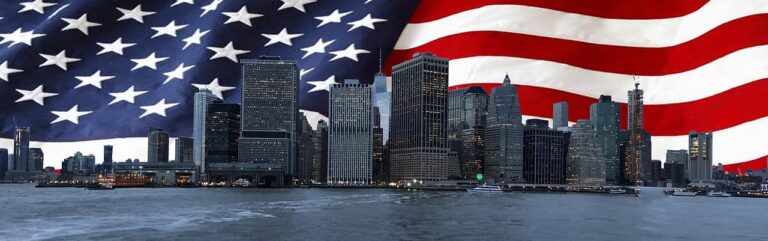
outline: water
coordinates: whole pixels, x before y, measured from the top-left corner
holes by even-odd
[[[109,191],[91,191],[75,188],[35,188],[31,185],[8,184],[0,186],[0,240],[738,240],[767,240],[766,219],[768,212],[768,199],[687,197],[664,196],[661,189],[644,189],[642,197],[589,194],[558,194],[510,193],[485,195],[462,192],[421,192],[375,189],[292,189],[152,188],[120,189]]]

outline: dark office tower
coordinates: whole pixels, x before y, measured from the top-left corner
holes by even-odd
[[[384,170],[383,154],[384,146],[384,131],[381,125],[381,117],[378,107],[374,107],[374,117],[373,140],[373,178],[375,182],[381,183],[386,182],[386,176],[387,174]]]
[[[662,180],[663,175],[662,170],[662,164],[660,160],[652,160],[651,163],[651,176],[650,180],[654,181],[655,182]]]
[[[448,60],[437,57],[429,53],[414,54],[412,59],[394,66],[392,72],[393,100],[390,138],[391,146],[391,176],[394,181],[407,180],[445,180],[447,175],[447,160],[448,156],[447,137],[447,98],[448,76]]]
[[[712,180],[712,150],[713,146],[712,139],[712,132],[706,132],[698,133],[692,130],[689,134],[689,150],[688,173],[689,171],[691,181],[706,180]]]
[[[341,184],[368,184],[372,181],[373,141],[373,131],[374,121],[371,86],[366,84],[360,84],[358,80],[348,80],[341,84],[331,84],[329,95],[329,132],[328,183]]]
[[[314,130],[311,136],[312,150],[311,177],[311,183],[320,183],[323,181],[320,179],[323,175],[319,172],[321,172],[323,166],[322,161],[323,150],[326,148],[323,144],[322,133],[318,130]]]
[[[512,85],[508,75],[504,78],[502,86],[492,88],[492,95],[488,105],[488,123],[485,135],[485,165],[486,173],[497,182],[506,183],[521,182],[525,182],[523,178],[523,149],[524,130],[517,89]]]
[[[14,151],[13,170],[18,171],[28,171],[29,155],[30,129],[29,127],[16,127],[14,133]]]
[[[148,162],[168,162],[169,150],[169,138],[168,133],[161,129],[155,128],[149,128],[148,135]]]
[[[688,150],[667,150],[666,155],[666,159],[665,163],[678,163],[683,165],[684,167],[684,178],[690,179],[688,178],[690,178],[687,166],[688,164],[689,157],[688,156]]]
[[[30,148],[30,154],[28,166],[28,171],[42,171],[44,166],[44,154],[41,148]]]
[[[447,108],[448,116],[448,137],[456,137],[460,136],[459,132],[466,128],[463,122],[464,116],[464,94],[467,90],[467,88],[457,89],[448,91],[448,110]]]
[[[240,135],[240,114],[241,108],[239,104],[227,104],[218,102],[209,104],[207,111],[206,123],[205,142],[205,163],[215,163],[238,162],[238,139]]]
[[[300,73],[298,64],[291,60],[282,60],[278,57],[261,57],[257,59],[249,59],[241,60],[242,65],[241,110],[241,135],[238,148],[238,158],[240,162],[268,163],[280,165],[287,177],[290,178],[294,175],[297,156],[297,136],[299,125],[299,92],[298,94]]]
[[[319,169],[314,171],[318,172],[314,175],[318,182],[327,182],[328,158],[328,124],[323,120],[319,120],[317,126],[316,134],[319,138],[320,146],[321,150],[320,151],[320,158]]]
[[[104,145],[103,148],[103,159],[102,163],[103,169],[107,171],[107,172],[111,172],[112,171],[113,157],[113,146],[111,145]]]
[[[620,173],[621,171],[619,161],[619,148],[620,112],[620,106],[611,100],[611,96],[601,95],[598,103],[593,103],[590,107],[590,122],[594,127],[597,134],[598,144],[601,147],[602,153],[606,161],[606,183],[616,185],[620,184]]]
[[[465,170],[464,165],[463,167],[464,162],[462,161],[463,157],[464,143],[462,136],[454,137],[449,136],[447,139],[448,144],[449,152],[453,152],[456,153],[456,157],[458,161],[459,175],[458,174],[459,179],[467,179],[474,178],[475,173],[470,170]]]
[[[215,103],[221,103],[221,100],[208,89],[202,89],[194,94],[193,119],[193,162],[201,167],[201,172],[205,173],[206,161],[206,149],[207,132],[210,128],[206,126],[207,122],[208,110],[210,104]]]
[[[635,83],[635,89],[628,91],[628,112],[627,141],[625,155],[626,162],[624,165],[624,183],[631,185],[640,185],[642,181],[642,161],[643,129],[643,91],[639,89],[639,84]],[[650,160],[650,156],[646,158]]]
[[[5,171],[6,173],[9,169],[9,162],[8,158],[9,158],[8,150],[4,148],[0,148],[0,180],[3,180],[5,177]]]
[[[563,101],[564,102],[558,102],[553,104],[553,129],[557,129],[563,127],[568,127],[569,124],[568,119],[568,103]]]
[[[664,170],[667,182],[671,183],[673,187],[685,187],[686,183],[685,178],[684,164],[675,162],[670,162],[668,161],[664,163]]]
[[[565,184],[565,179],[566,161],[570,136],[569,132],[561,131],[550,129],[546,120],[534,119],[528,119],[526,123],[524,138],[524,166],[523,171],[525,180],[529,183],[534,184]]]
[[[489,96],[482,87],[476,86],[454,90],[448,92],[448,115],[449,137],[455,136],[464,129],[477,127],[478,126],[486,127]]]
[[[180,137],[176,139],[175,148],[175,161],[180,162],[193,162],[193,138],[185,137]]]
[[[568,157],[566,163],[566,183],[572,185],[581,185],[598,186],[605,185],[606,181],[605,174],[605,165],[606,163],[599,146],[597,142],[597,136],[593,126],[590,125],[588,120],[579,120],[576,124],[571,127],[571,137],[569,142]]]
[[[307,119],[303,113],[300,113],[300,121],[301,125],[298,143],[299,148],[298,153],[299,156],[296,165],[297,168],[296,173],[296,178],[300,184],[310,184],[312,181],[312,175],[314,156],[317,154],[314,149],[315,147],[314,142],[314,132]]]
[[[465,129],[459,132],[459,135],[462,139],[463,147],[461,151],[463,156],[459,157],[459,163],[464,173],[461,175],[473,179],[478,173],[483,174],[485,179],[493,180],[498,174],[498,165],[489,166],[485,163],[485,131],[483,127]]]

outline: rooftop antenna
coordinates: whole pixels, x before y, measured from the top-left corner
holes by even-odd
[[[639,82],[639,78],[637,76],[633,75],[632,77],[633,77],[635,84],[635,89],[638,89],[640,84]]]
[[[18,127],[15,117],[16,116],[12,116],[13,124],[14,122],[14,127]]]
[[[383,73],[382,70],[382,51],[380,47],[379,49],[379,73]]]

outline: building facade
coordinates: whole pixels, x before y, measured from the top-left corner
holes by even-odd
[[[576,124],[571,127],[571,137],[569,143],[568,155],[566,169],[566,180],[567,184],[572,185],[601,186],[606,184],[605,169],[606,162],[597,140],[597,135],[593,127],[588,120],[579,120]]]
[[[257,59],[249,59],[241,60],[242,67],[241,96],[241,134],[238,145],[238,162],[267,163],[280,165],[286,174],[285,178],[293,178],[297,156],[297,140],[299,124],[299,82],[300,74],[299,67],[296,61],[282,60],[278,57],[261,57]]]
[[[13,166],[12,170],[25,172],[29,170],[29,153],[30,131],[30,127],[16,127],[14,133],[14,139]]]
[[[606,182],[615,185],[621,184],[619,148],[620,114],[620,108],[619,104],[612,101],[611,96],[601,95],[598,103],[593,103],[590,107],[590,121],[596,131],[599,144],[603,155],[606,161]]]
[[[205,163],[217,163],[238,162],[238,139],[240,135],[240,128],[241,124],[240,119],[240,114],[241,108],[239,104],[213,103],[208,105],[206,121],[205,144],[205,150],[204,159]],[[204,174],[205,170],[201,165],[202,171]]]
[[[368,184],[372,182],[373,160],[373,132],[374,120],[372,100],[372,89],[370,85],[360,84],[358,80],[345,80],[344,84],[333,84],[330,89],[329,100],[329,134],[327,183],[348,185],[361,184]]]
[[[30,148],[29,151],[30,156],[29,157],[28,167],[28,171],[42,171],[44,167],[44,154],[41,148]]]
[[[5,173],[10,170],[9,169],[9,165],[10,165],[9,161],[9,157],[8,150],[4,148],[0,148],[0,180],[6,179],[5,178]]]
[[[298,143],[299,143],[298,157],[296,165],[297,168],[296,173],[296,178],[300,184],[311,184],[313,181],[313,168],[315,156],[320,154],[315,151],[315,139],[314,137],[315,133],[304,114],[300,112],[300,121],[301,125]]]
[[[665,177],[668,183],[675,187],[681,188],[686,186],[684,164],[676,162],[670,162],[668,161],[664,163],[664,169]]]
[[[553,129],[564,128],[562,127],[567,127],[569,126],[568,117],[569,113],[568,112],[568,103],[563,101],[564,102],[558,102],[553,104]]]
[[[713,162],[712,157],[712,151],[713,147],[712,138],[712,132],[705,132],[699,133],[695,131],[691,131],[689,134],[689,152],[688,170],[691,181],[704,180],[712,180],[712,166]]]
[[[527,183],[536,184],[565,184],[566,166],[566,162],[570,137],[570,132],[561,131],[550,129],[546,120],[534,119],[530,119],[526,121],[526,125],[523,144],[524,148],[524,155],[523,174]]]
[[[373,90],[374,106],[378,108],[380,117],[380,123],[379,127],[382,129],[383,139],[384,144],[389,139],[390,121],[391,115],[392,95],[391,88],[386,76],[381,71],[381,66],[379,71],[374,77]]]
[[[202,89],[194,94],[193,119],[193,162],[194,162],[201,167],[201,171],[204,172],[206,161],[206,133],[210,128],[206,126],[207,120],[209,105],[215,102],[220,103],[220,99],[209,90],[205,89]]]
[[[104,145],[103,148],[103,159],[102,161],[103,169],[107,171],[107,172],[111,172],[113,167],[113,146],[111,145]]]
[[[175,146],[175,161],[180,162],[193,162],[193,138],[185,137],[180,137],[176,139]]]
[[[521,183],[525,182],[523,175],[523,163],[524,149],[523,145],[524,133],[524,127],[522,123],[522,115],[520,109],[519,96],[516,87],[512,86],[508,74],[504,79],[502,85],[492,89],[492,95],[488,105],[488,123],[485,134],[485,166],[486,174],[496,182],[503,183]]]
[[[382,126],[380,110],[378,107],[374,107],[373,113],[374,115],[373,140],[373,151],[372,155],[373,161],[373,168],[372,175],[375,182],[381,183],[385,183],[388,179],[388,174],[385,169],[385,165],[383,157],[384,145],[384,130]]]
[[[642,149],[643,141],[643,90],[639,89],[639,84],[635,84],[635,89],[628,91],[628,111],[627,140],[625,153],[624,174],[624,183],[631,185],[640,185],[643,179],[642,172],[642,167],[643,159],[647,159],[650,161],[650,157],[644,158]]]
[[[684,166],[683,171],[684,169],[684,178],[689,179],[690,177],[688,171],[687,172],[688,168],[687,169],[689,159],[688,154],[688,150],[667,150],[666,155],[666,159],[665,163],[678,163],[683,165]]]
[[[149,128],[148,135],[148,162],[168,162],[169,154],[169,138],[168,133],[161,129],[155,128]]]

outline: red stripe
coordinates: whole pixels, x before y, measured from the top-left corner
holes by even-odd
[[[740,174],[746,174],[747,170],[757,171],[768,168],[766,161],[768,160],[768,156],[766,156],[750,161],[743,162],[724,165],[724,171],[726,172]]]
[[[489,5],[499,5],[503,4],[522,5],[544,8],[566,12],[605,18],[624,19],[652,19],[671,18],[683,16],[696,11],[709,1],[703,0],[659,0],[625,1],[587,0],[580,0],[576,1],[570,0],[422,0],[411,19],[410,22],[415,23],[426,22],[438,19],[460,12]]]
[[[604,45],[561,39],[513,33],[487,31],[469,32],[444,37],[412,49],[393,51],[387,61],[388,66],[407,60],[416,52],[431,52],[441,57],[455,59],[478,56],[504,56],[553,61],[592,70],[617,73],[652,76],[672,74],[694,69],[738,50],[750,47],[768,44],[768,14],[759,14],[738,19],[728,22],[697,38],[685,43],[675,46],[659,48],[648,48]]]
[[[644,106],[644,126],[653,136],[670,136],[687,135],[691,130],[702,131],[716,131],[729,128],[740,124],[768,116],[768,108],[757,107],[755,103],[764,103],[768,98],[768,79],[763,79],[746,84],[703,99],[681,103]],[[551,118],[553,103],[564,101],[569,102],[569,120],[589,119],[589,106],[598,100],[594,98],[554,89],[521,85],[516,85],[519,91],[522,114]],[[450,89],[472,86],[481,86],[491,93],[491,88],[498,86],[498,83],[480,83],[454,86]],[[627,104],[622,103],[622,128],[626,127]]]

